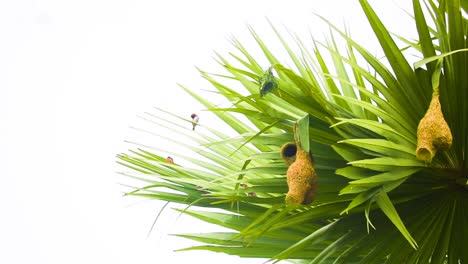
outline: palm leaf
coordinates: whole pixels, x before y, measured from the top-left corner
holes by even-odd
[[[133,171],[123,174],[144,184],[130,189],[127,194],[188,205],[181,213],[231,230],[227,232],[177,234],[182,237],[198,241],[201,245],[182,250],[207,250],[246,257],[266,258],[276,262],[285,259],[308,263],[468,263],[468,254],[463,245],[464,238],[468,237],[468,230],[465,226],[468,198],[466,147],[468,143],[467,128],[468,99],[466,56],[467,52],[466,33],[468,29],[466,18],[462,14],[462,3],[458,0],[437,2],[413,0],[414,18],[419,40],[409,40],[389,32],[366,0],[359,1],[385,55],[381,60],[350,37],[347,30],[342,30],[322,18],[330,28],[329,39],[322,43],[312,38],[311,46],[289,32],[294,47],[270,21],[271,27],[289,58],[281,58],[255,30],[249,27],[252,36],[262,53],[254,55],[236,39],[231,39],[236,51],[224,56],[217,53],[217,61],[226,72],[210,74],[200,70],[201,74],[214,88],[213,92],[225,98],[229,107],[221,107],[182,85],[180,86],[234,132],[229,136],[220,129],[202,124],[196,135],[186,127],[191,121],[160,109],[141,118],[149,124],[174,134],[170,137],[138,128],[141,132],[153,135],[184,148],[187,152],[174,152],[136,142],[137,149],[118,155],[118,162]],[[311,205],[285,206],[284,201],[288,187],[286,177],[288,167],[278,154],[284,143],[294,141],[293,125],[299,122],[299,136],[302,148],[311,153],[319,187],[314,201]],[[418,125],[429,105],[434,89],[439,89],[443,114],[452,132],[454,144],[449,150],[439,152],[430,163],[421,161],[415,157]],[[404,52],[411,47],[423,58],[413,65],[408,62]],[[260,91],[266,70],[269,80],[277,87],[266,93]],[[182,163],[168,164],[164,157],[169,154]],[[399,47],[392,36],[403,42],[407,47]],[[338,44],[345,43],[346,55]]]

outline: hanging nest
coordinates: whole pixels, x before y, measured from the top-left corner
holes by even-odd
[[[437,88],[434,92],[430,105],[425,115],[420,122],[417,131],[417,141],[418,139],[416,154],[417,159],[427,162],[431,162],[437,151],[447,150],[451,147],[453,139],[450,128],[445,120],[443,115],[439,98],[439,92]]]
[[[282,158],[289,166],[287,173],[287,182],[289,190],[285,200],[287,204],[292,204],[297,205],[302,204],[306,205],[312,202],[317,192],[317,176],[315,171],[310,153],[305,151],[301,147],[297,131],[296,124],[294,127],[294,132],[296,143],[286,143],[281,149]]]

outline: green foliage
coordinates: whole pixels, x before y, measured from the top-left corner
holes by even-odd
[[[286,68],[252,28],[251,33],[270,65],[260,66],[260,58],[254,58],[240,42],[232,40],[237,52],[228,58],[218,55],[218,60],[228,75],[201,74],[223,96],[233,104],[229,108],[220,108],[189,89],[184,89],[235,131],[237,136],[229,137],[216,129],[204,126],[206,133],[194,134],[181,124],[191,121],[174,117],[164,118],[152,114],[148,120],[162,122],[180,136],[196,142],[199,146],[183,145],[198,153],[200,157],[185,156],[180,153],[170,153],[203,169],[166,163],[164,158],[143,147],[118,156],[119,162],[138,173],[129,176],[145,182],[146,186],[129,191],[128,195],[140,196],[199,207],[223,209],[219,211],[208,212],[189,207],[181,212],[206,222],[229,228],[231,232],[198,234],[178,234],[205,244],[183,250],[208,250],[246,257],[268,258],[272,260],[297,259],[312,263],[468,263],[468,252],[462,245],[468,233],[465,221],[467,215],[468,193],[467,122],[468,108],[466,19],[462,14],[462,3],[458,0],[424,1],[425,12],[419,0],[413,0],[415,22],[419,36],[417,43],[399,37],[421,56],[421,60],[412,66],[366,0],[359,1],[385,54],[385,61],[379,60],[342,30],[329,23],[332,32],[330,41],[325,45],[315,42],[314,50],[308,50],[298,38],[295,43],[300,52],[294,52],[277,30],[272,26],[295,68]],[[287,166],[280,158],[279,149],[285,143],[293,141],[292,127],[298,121],[302,147],[313,154],[314,164],[319,180],[319,191],[312,205],[291,208],[284,205],[284,198],[287,188],[285,177]],[[452,131],[454,144],[448,151],[438,152],[430,164],[415,159],[416,130],[429,105],[433,89],[432,79],[436,74],[439,81],[440,99],[445,118]],[[335,36],[346,42],[347,55],[338,50]],[[332,64],[325,60],[326,54],[332,57]],[[442,63],[442,70],[437,70],[438,60]]]

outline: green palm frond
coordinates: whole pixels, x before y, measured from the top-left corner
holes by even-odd
[[[148,185],[131,190],[128,194],[183,204],[189,206],[180,212],[204,221],[227,228],[232,231],[201,234],[178,234],[204,244],[182,250],[207,250],[246,257],[268,258],[274,261],[285,259],[316,263],[468,263],[468,254],[462,243],[468,235],[465,220],[467,215],[468,191],[467,125],[468,121],[467,23],[461,7],[467,3],[454,0],[437,2],[413,0],[414,16],[419,40],[413,41],[397,36],[407,47],[400,48],[366,0],[359,1],[386,57],[379,60],[342,30],[322,18],[331,28],[330,39],[324,43],[314,40],[311,50],[297,37],[293,36],[293,48],[272,24],[273,31],[289,56],[286,60],[278,59],[252,27],[250,32],[263,54],[263,58],[256,58],[236,39],[231,40],[236,50],[227,57],[217,54],[217,61],[227,72],[222,74],[201,73],[214,89],[228,101],[231,106],[219,107],[186,87],[180,86],[234,131],[235,136],[228,136],[218,129],[203,125],[203,133],[192,134],[185,126],[192,121],[173,115],[161,117],[168,112],[159,109],[143,118],[158,127],[168,129],[184,140],[171,140],[177,144],[192,151],[193,155],[176,153],[135,143],[140,147],[118,157],[120,163],[135,172],[127,175]],[[284,203],[288,187],[285,175],[288,167],[279,155],[281,145],[294,141],[293,125],[301,119],[300,138],[310,139],[301,146],[312,153],[314,167],[319,179],[317,196],[311,205],[291,206]],[[419,160],[415,155],[418,142],[418,125],[428,109],[434,90],[440,91],[440,102],[443,114],[453,136],[453,147],[437,153],[431,162]],[[164,157],[156,153],[167,153],[192,165],[168,164]],[[421,60],[413,64],[406,59],[405,52],[410,49],[420,55]],[[344,43],[345,53],[337,43]],[[196,146],[180,142],[196,142]],[[222,209],[208,211],[199,208]],[[259,62],[267,60],[268,66]]]

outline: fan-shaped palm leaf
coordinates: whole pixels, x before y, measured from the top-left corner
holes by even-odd
[[[366,0],[360,0],[361,5],[384,52],[385,60],[378,59],[345,32],[329,23],[332,33],[326,45],[314,40],[314,49],[308,50],[300,39],[295,38],[299,52],[295,53],[276,28],[272,27],[285,49],[294,68],[286,68],[254,30],[249,29],[270,65],[261,65],[238,40],[232,40],[237,53],[227,58],[218,54],[218,60],[228,74],[218,75],[201,72],[204,78],[211,83],[218,93],[231,102],[231,107],[220,108],[189,89],[183,88],[236,132],[237,136],[229,137],[214,128],[204,126],[206,133],[194,135],[187,132],[182,123],[191,121],[173,116],[162,119],[158,113],[146,115],[145,119],[197,143],[197,147],[186,145],[201,157],[172,154],[200,167],[199,169],[168,163],[157,153],[162,151],[144,146],[127,154],[118,155],[120,162],[136,172],[128,175],[149,184],[128,193],[192,206],[181,212],[210,223],[229,228],[231,232],[179,235],[206,244],[184,250],[201,249],[247,257],[269,258],[273,260],[300,259],[313,263],[468,263],[468,254],[463,245],[468,233],[465,223],[468,200],[467,182],[468,178],[467,137],[468,94],[466,56],[467,21],[462,14],[462,4],[459,0],[423,1],[428,10],[424,12],[419,0],[413,0],[414,16],[420,41],[414,42],[399,37],[421,56],[421,61],[412,66],[405,57],[405,49],[400,49]],[[301,125],[301,138],[310,138],[307,145],[313,156],[313,163],[319,179],[319,191],[312,204],[305,206],[286,206],[283,201],[288,189],[285,176],[287,167],[279,155],[280,147],[285,143],[294,141],[292,126],[300,119],[308,120]],[[427,111],[434,90],[440,91],[440,101],[443,114],[453,135],[453,145],[450,149],[438,152],[430,163],[416,158],[418,124]],[[346,44],[347,55],[340,51],[336,39],[337,35]],[[201,211],[196,207],[217,208],[224,211]],[[332,58],[330,63],[325,59],[326,55]]]

